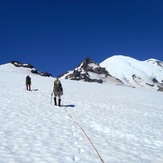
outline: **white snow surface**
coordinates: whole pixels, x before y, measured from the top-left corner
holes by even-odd
[[[98,163],[102,162],[109,163],[163,163],[163,92],[159,92],[151,89],[139,88],[135,89],[130,87],[110,84],[104,84],[81,82],[61,79],[64,91],[62,98],[62,107],[54,106],[53,100],[51,101],[51,95],[53,84],[55,78],[42,77],[38,75],[32,74],[25,68],[15,67],[10,64],[0,65],[0,155],[0,163]],[[30,74],[32,81],[32,91],[27,91],[25,87],[25,77]],[[84,131],[89,138],[89,140],[84,133]],[[33,91],[37,89],[39,91]],[[81,126],[80,128],[77,124]]]
[[[156,80],[160,83],[162,83],[163,77],[163,67],[157,65],[156,62],[158,60],[154,59],[150,59],[145,61],[140,61],[130,57],[126,56],[118,55],[116,55],[109,58],[108,58],[102,62],[100,64],[101,67],[105,67],[108,72],[113,76],[119,79],[128,85],[138,87],[151,87],[147,84],[154,84],[152,81],[153,78],[158,79]],[[136,75],[137,78],[134,81],[132,75]],[[155,88],[158,89],[158,87]]]

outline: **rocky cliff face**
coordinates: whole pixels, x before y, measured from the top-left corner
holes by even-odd
[[[110,79],[113,81],[116,81],[114,82],[123,84],[122,83],[121,81],[111,76],[107,70],[96,63],[88,57],[87,57],[73,70],[66,73],[60,76],[60,78],[62,78],[72,80],[80,80],[88,82],[93,82],[102,83]]]
[[[31,73],[37,74],[43,76],[47,77],[51,77],[52,75],[49,73],[45,72],[41,72],[35,69],[34,66],[33,66],[30,64],[24,64],[17,61],[13,61],[10,63],[17,67],[22,67],[31,69]]]

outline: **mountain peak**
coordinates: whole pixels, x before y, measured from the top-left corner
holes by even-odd
[[[88,82],[93,82],[102,83],[108,80],[119,84],[120,82],[121,84],[123,83],[119,80],[111,76],[106,69],[102,67],[98,64],[93,61],[90,57],[86,57],[74,70],[69,71],[63,75],[60,76],[60,78],[72,80],[80,80]]]
[[[88,70],[86,69],[90,66],[88,65],[92,63],[95,64],[96,64],[93,60],[92,61],[90,57],[86,57],[82,62],[81,64],[81,68],[85,70]]]
[[[159,86],[163,87],[163,62],[160,61],[155,59],[151,59],[144,61],[140,61],[136,59],[126,56],[122,56],[116,55],[118,56],[113,56],[107,59],[100,63],[100,66],[105,67],[108,72],[113,76],[114,76],[119,79],[125,84],[131,86],[138,87],[142,87],[153,88],[158,89]]]

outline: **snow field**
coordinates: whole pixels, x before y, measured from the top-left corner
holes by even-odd
[[[53,98],[51,103],[51,95],[54,78],[48,78],[35,75],[29,73],[32,79],[32,91],[26,91],[25,86],[25,78],[28,72],[10,67],[6,70],[0,68],[0,85],[1,89],[0,96],[0,148],[0,163],[75,163],[100,163],[101,161],[90,143],[82,131],[72,120],[68,114],[70,114],[75,121],[78,122],[87,134],[99,152],[105,163],[139,163],[159,163],[163,162],[163,128],[162,124],[163,120],[163,94],[154,90],[134,88],[122,86],[107,84],[88,83],[73,81],[61,80],[64,91],[62,98],[62,103],[63,107],[53,106]],[[33,90],[38,89],[38,91]]]

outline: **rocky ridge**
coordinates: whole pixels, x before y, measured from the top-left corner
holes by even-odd
[[[88,82],[92,82],[101,83],[105,82],[109,80],[116,83],[123,84],[120,80],[115,78],[109,74],[109,73],[106,69],[102,67],[98,64],[93,61],[93,60],[88,57],[86,57],[74,70],[68,71],[68,72],[64,74],[59,76],[60,78],[72,80],[80,80]]]
[[[11,64],[12,64],[16,67],[20,67],[27,68],[31,69],[31,73],[40,75],[46,77],[51,77],[52,75],[51,74],[47,72],[43,72],[39,71],[38,70],[34,68],[35,67],[30,64],[24,64],[17,61],[12,61]]]

